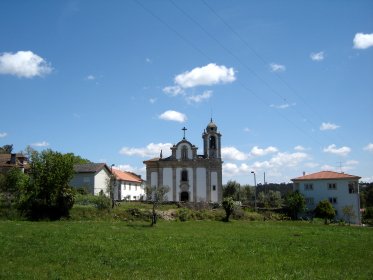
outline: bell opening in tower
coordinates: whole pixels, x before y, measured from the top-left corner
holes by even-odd
[[[210,149],[216,149],[216,140],[215,136],[210,136],[209,141],[209,145]]]

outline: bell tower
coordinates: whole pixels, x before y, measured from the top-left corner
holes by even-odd
[[[207,126],[202,136],[204,145],[204,154],[205,158],[216,159],[221,159],[221,134],[218,132],[216,124],[214,123],[212,119],[211,119],[209,124]]]

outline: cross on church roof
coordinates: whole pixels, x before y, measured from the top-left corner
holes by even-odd
[[[184,134],[183,137],[184,141],[185,139],[185,133],[187,129],[188,128],[183,127],[182,129]]]

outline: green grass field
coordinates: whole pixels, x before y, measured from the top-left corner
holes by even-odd
[[[373,228],[315,225],[304,222],[258,222],[236,221],[228,223],[208,221],[174,222],[161,222],[152,228],[146,223],[136,223],[93,221],[26,222],[20,221],[0,221],[0,279],[373,279]]]

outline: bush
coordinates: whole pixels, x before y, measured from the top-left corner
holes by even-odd
[[[319,202],[314,211],[316,217],[324,219],[324,223],[327,224],[327,221],[334,218],[335,216],[335,210],[330,202],[326,200],[323,200]]]
[[[363,218],[362,221],[363,224],[373,225],[373,207],[367,207],[365,210],[365,211],[362,218]]]
[[[245,219],[245,211],[239,206],[235,206],[233,212],[232,216],[234,220],[235,219],[238,220]]]
[[[111,208],[111,199],[105,195],[101,195],[95,196],[91,194],[84,195],[80,194],[76,194],[75,197],[75,204],[88,206],[89,205],[93,206],[100,210],[110,210]]]
[[[109,211],[112,207],[112,202],[110,198],[104,195],[101,194],[97,196],[96,203],[96,207],[100,210],[107,210]]]
[[[185,222],[183,221],[187,221],[191,218],[191,214],[189,210],[189,209],[186,208],[182,208],[178,210],[178,217],[180,221]]]

